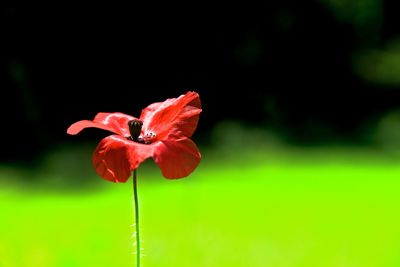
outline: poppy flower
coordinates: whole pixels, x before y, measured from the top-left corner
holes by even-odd
[[[98,113],[93,120],[81,120],[71,125],[67,130],[68,134],[74,135],[86,128],[93,127],[109,131],[113,134],[101,140],[93,154],[93,164],[96,171],[102,178],[114,182],[126,182],[133,170],[137,169],[142,162],[149,158],[153,158],[155,162],[160,168],[164,177],[171,179],[181,178],[187,176],[196,168],[200,161],[201,155],[197,146],[190,138],[196,129],[201,111],[201,104],[199,96],[196,92],[188,92],[176,98],[170,98],[163,102],[154,103],[143,109],[139,118],[118,112],[114,113]]]

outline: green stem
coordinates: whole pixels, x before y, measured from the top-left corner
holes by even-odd
[[[133,186],[134,198],[135,218],[136,234],[135,232],[136,246],[136,262],[137,262],[136,266],[139,267],[140,267],[140,244],[139,225],[139,206],[137,188],[137,172],[136,168],[133,172]]]

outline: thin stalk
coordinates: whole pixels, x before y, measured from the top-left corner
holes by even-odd
[[[136,168],[133,172],[133,188],[134,198],[135,218],[135,223],[136,231],[135,235],[136,243],[136,266],[139,267],[140,267],[140,250],[141,252],[140,243],[139,224],[139,206],[137,188],[137,171]]]

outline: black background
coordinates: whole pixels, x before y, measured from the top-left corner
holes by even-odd
[[[400,91],[363,81],[354,73],[351,62],[354,52],[362,48],[381,47],[390,39],[399,34],[397,26],[396,9],[393,2],[383,1],[382,20],[378,31],[367,28],[355,29],[354,25],[337,20],[330,9],[318,1],[267,1],[263,7],[241,7],[217,9],[210,7],[167,7],[93,8],[2,8],[1,21],[1,68],[0,75],[2,126],[2,140],[1,159],[11,161],[24,159],[29,160],[56,144],[70,138],[65,132],[67,127],[77,120],[93,118],[97,112],[122,112],[137,116],[148,104],[179,96],[189,90],[199,91],[203,104],[203,110],[197,136],[205,145],[213,127],[222,120],[236,120],[250,126],[262,127],[275,131],[288,142],[299,144],[316,144],[334,142],[359,143],[368,142],[368,134],[382,115],[397,108],[400,102]],[[93,139],[93,133],[84,132],[78,139],[83,141]]]

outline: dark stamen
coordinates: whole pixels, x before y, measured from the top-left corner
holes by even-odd
[[[141,120],[137,119],[136,119],[128,122],[129,129],[131,136],[127,138],[130,139],[130,140],[142,143],[144,141],[140,140],[139,139],[139,138],[141,131],[143,123]]]

